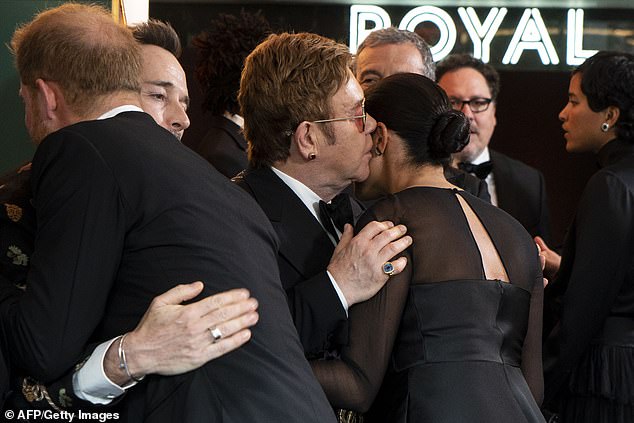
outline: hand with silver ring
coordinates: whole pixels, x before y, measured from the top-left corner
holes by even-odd
[[[209,329],[212,337],[213,339],[212,343],[215,343],[219,341],[222,337],[222,333],[217,327],[215,328],[211,328]]]
[[[383,273],[391,277],[395,270],[394,265],[389,260],[382,265],[382,269]]]
[[[190,371],[245,344],[252,336],[250,328],[258,322],[258,303],[246,289],[235,289],[208,296],[193,303],[186,303],[201,294],[204,288],[202,281],[190,284],[178,285],[153,300],[148,310],[137,327],[126,336],[125,343],[125,351],[128,365],[132,374],[139,375],[151,374],[174,375]],[[126,374],[119,368],[118,343],[114,342],[108,350],[104,362],[106,373],[116,383],[121,385],[129,380]]]

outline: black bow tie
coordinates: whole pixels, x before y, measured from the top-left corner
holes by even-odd
[[[493,165],[491,161],[487,161],[476,165],[471,163],[465,162],[459,163],[458,167],[462,170],[468,173],[472,173],[480,179],[485,180],[492,170],[493,169]]]
[[[332,234],[335,239],[338,240],[339,236],[335,230],[333,223],[343,234],[344,226],[347,223],[353,224],[353,213],[349,196],[343,193],[336,196],[330,203],[326,203],[320,200],[319,207],[320,218],[325,229]]]

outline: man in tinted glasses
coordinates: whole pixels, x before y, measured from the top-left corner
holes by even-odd
[[[351,54],[346,46],[315,34],[273,34],[255,49],[246,59],[240,87],[239,100],[245,121],[244,132],[249,144],[249,169],[236,178],[237,183],[253,195],[271,221],[280,239],[278,261],[282,282],[287,293],[290,308],[307,357],[321,357],[345,341],[348,306],[371,298],[383,285],[391,273],[399,273],[406,266],[403,258],[386,263],[410,244],[412,238],[402,237],[406,228],[386,222],[373,222],[353,237],[351,224],[343,228],[346,221],[352,224],[353,205],[348,198],[337,196],[353,182],[368,178],[372,144],[370,135],[377,123],[365,113],[363,91],[350,70]],[[332,202],[342,206],[332,211]]]
[[[462,151],[454,155],[454,164],[486,181],[493,204],[503,209],[519,221],[532,236],[550,238],[549,219],[544,178],[541,172],[521,162],[488,148],[496,123],[496,101],[499,90],[499,75],[493,67],[467,54],[457,54],[448,56],[436,65],[436,78],[438,83],[446,92],[454,108],[463,112],[469,119],[471,126],[470,142]]]

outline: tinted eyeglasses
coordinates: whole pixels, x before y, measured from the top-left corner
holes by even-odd
[[[367,115],[365,109],[365,99],[362,99],[361,104],[362,114],[357,116],[345,117],[328,119],[312,121],[312,123],[324,123],[340,121],[345,121],[354,120],[358,130],[361,134],[365,131],[365,127],[367,118]]]
[[[453,109],[459,111],[463,109],[464,105],[468,105],[473,113],[478,113],[483,112],[487,110],[492,100],[491,98],[473,98],[469,100],[461,100],[450,96],[449,101]]]

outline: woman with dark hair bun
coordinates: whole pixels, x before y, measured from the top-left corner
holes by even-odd
[[[634,423],[634,55],[620,52],[599,52],[587,60],[572,73],[568,95],[568,102],[560,114],[567,152],[594,152],[600,168],[589,180],[584,190],[573,222],[568,231],[560,259],[539,240],[547,255],[547,272],[558,272],[546,294],[547,302],[557,324],[554,328],[544,328],[550,334],[545,344],[546,407],[553,411],[560,411],[563,422],[587,423]]]
[[[468,143],[469,123],[463,114],[452,109],[444,92],[431,80],[416,74],[395,74],[380,81],[367,96],[366,109],[377,121],[370,178],[354,188],[363,200],[386,196],[374,204],[358,222],[357,230],[373,219],[386,219],[407,225],[414,242],[405,255],[409,263],[403,272],[394,276],[375,297],[350,309],[349,344],[343,349],[339,360],[312,362],[313,369],[333,406],[364,413],[365,422],[441,422],[445,423],[482,422],[544,422],[538,406],[542,396],[541,336],[543,285],[541,266],[536,246],[524,228],[505,212],[449,184],[443,176],[443,166],[454,152],[460,151]],[[382,270],[390,274],[389,261]]]

